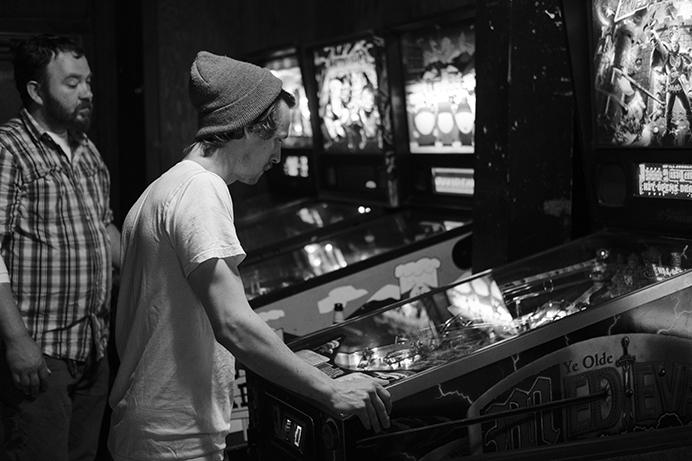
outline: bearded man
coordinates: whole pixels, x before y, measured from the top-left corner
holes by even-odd
[[[86,135],[92,115],[91,71],[83,51],[75,41],[64,37],[40,35],[18,44],[14,50],[15,81],[24,105],[17,116],[0,127],[0,332],[0,459],[25,460],[88,460],[95,459],[108,390],[108,367],[105,351],[107,347],[112,265],[119,265],[119,233],[113,224],[109,198],[110,179],[107,168],[95,146]]]

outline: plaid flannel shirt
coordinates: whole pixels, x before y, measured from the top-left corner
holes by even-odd
[[[107,168],[94,145],[84,134],[70,138],[73,147],[72,162],[26,110],[0,127],[0,241],[1,253],[9,271],[11,287],[24,322],[30,334],[46,355],[86,362],[92,352],[97,359],[103,357],[108,339],[111,275],[110,242],[106,227],[113,220],[109,204],[110,177]]]

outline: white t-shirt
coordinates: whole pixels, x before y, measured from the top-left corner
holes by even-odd
[[[63,151],[70,161],[72,160],[72,150],[69,144],[67,133],[66,131],[62,137],[58,134],[50,131],[45,131],[54,141],[57,144],[61,147]]]
[[[237,258],[239,263],[245,256],[233,224],[233,208],[228,188],[222,178],[192,161],[184,160],[174,166],[148,187],[129,212],[122,229],[123,250],[120,288],[115,325],[115,340],[121,363],[110,396],[110,404],[113,409],[109,446],[116,460],[217,459],[225,446],[225,437],[229,431],[235,368],[234,357],[216,342],[210,321],[187,281],[187,276],[201,263],[212,258]]]

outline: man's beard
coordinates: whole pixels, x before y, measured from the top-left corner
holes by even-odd
[[[82,102],[71,112],[67,110],[56,100],[48,94],[45,98],[45,107],[47,116],[55,123],[60,125],[71,131],[80,132],[87,132],[90,126],[91,120],[91,114],[93,107],[92,102]]]

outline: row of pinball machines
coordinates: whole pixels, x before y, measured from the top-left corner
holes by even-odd
[[[692,167],[688,158],[692,130],[684,103],[665,94],[666,67],[662,43],[692,42],[685,20],[692,1],[629,2],[622,0],[563,0],[562,8],[573,75],[579,130],[577,146],[583,158],[592,229],[602,229],[556,248],[474,275],[459,273],[457,277],[367,309],[356,308],[369,298],[355,298],[356,315],[339,325],[320,324],[317,331],[300,333],[288,346],[309,363],[338,380],[360,373],[386,380],[393,403],[390,428],[377,434],[365,430],[357,419],[331,414],[311,401],[248,371],[250,426],[248,430],[252,452],[259,460],[285,459],[330,460],[361,459],[438,461],[464,459],[598,459],[654,452],[667,453],[669,459],[688,459],[692,446],[692,262],[688,259]],[[660,37],[648,43],[637,39],[642,33]],[[629,64],[643,66],[638,72],[621,72]]]
[[[249,255],[241,269],[250,303],[276,329],[297,337],[331,324],[333,304],[343,303],[347,316],[368,301],[396,300],[415,292],[448,283],[469,269],[471,209],[473,190],[473,136],[462,141],[461,125],[439,113],[424,141],[421,137],[421,107],[436,107],[440,101],[455,102],[454,108],[475,111],[474,33],[472,2],[462,2],[468,5],[446,18],[436,18],[399,27],[396,33],[380,34],[370,31],[299,47],[290,47],[259,53],[253,60],[273,71],[297,101],[288,139],[284,143],[281,165],[267,178],[275,198],[299,189],[306,193],[302,198],[241,217],[236,228]],[[444,52],[439,49],[441,42],[446,44]]]
[[[240,269],[250,305],[286,342],[332,325],[335,305],[342,305],[347,318],[447,284],[470,272],[473,135],[474,88],[475,84],[473,18],[469,0],[466,7],[444,19],[436,18],[403,26],[387,37],[370,31],[299,47],[292,46],[261,52],[249,59],[273,71],[283,82],[284,88],[296,97],[290,134],[283,144],[281,164],[266,175],[270,194],[237,203],[235,226],[247,256]],[[239,370],[230,443],[244,443],[248,422],[248,392],[243,370]],[[417,45],[423,37],[430,42],[425,48]],[[446,112],[436,114],[443,99]],[[456,119],[451,109],[465,111]],[[443,52],[436,44],[449,43]]]

